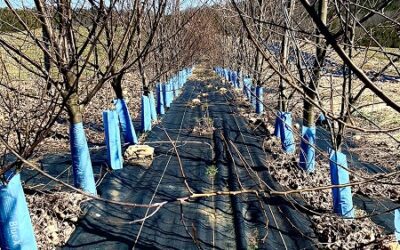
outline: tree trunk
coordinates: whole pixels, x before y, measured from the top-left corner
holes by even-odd
[[[115,77],[111,83],[113,89],[115,93],[117,99],[124,99],[122,86],[122,82],[123,74],[119,74],[116,78]]]
[[[67,103],[67,108],[69,116],[70,126],[69,134],[70,138],[70,146],[74,179],[74,183],[75,187],[79,188],[88,193],[93,194],[97,194],[90,154],[88,145],[82,121],[82,113],[79,102],[78,87],[76,83],[76,77],[71,71],[67,72],[65,77],[67,89],[71,89],[72,93],[68,98]]]
[[[69,116],[69,120],[71,124],[75,124],[83,122],[82,121],[82,114],[79,102],[78,90],[78,86],[76,83],[76,78],[73,72],[69,71],[65,74],[65,78],[66,84],[67,89],[71,91],[70,95],[66,98],[68,98],[66,105],[68,112]]]
[[[316,93],[318,90],[321,69],[323,65],[326,54],[326,49],[321,36],[319,34],[316,39],[317,48],[316,51],[316,60],[314,64],[313,76],[308,85],[304,87],[304,91],[307,97],[314,101],[315,101],[316,97]],[[314,107],[312,103],[308,100],[304,98],[303,119],[303,125],[309,127],[315,127],[314,111]],[[326,25],[327,20],[328,4],[328,0],[319,0],[319,14],[322,22]]]
[[[286,8],[287,8],[288,12],[288,21],[287,19],[285,34],[282,40],[281,47],[281,70],[282,74],[286,70],[288,58],[289,44],[289,39],[290,35],[288,30],[290,26],[291,16],[294,9],[294,0],[288,0]],[[285,81],[281,78],[280,77],[279,92],[280,90],[279,99],[279,110],[283,112],[287,112],[287,102],[286,89],[287,87]]]

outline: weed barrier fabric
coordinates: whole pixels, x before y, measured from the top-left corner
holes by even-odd
[[[394,211],[389,213],[388,214],[387,210],[394,209],[398,207],[398,203],[396,203],[386,198],[367,197],[361,194],[354,193],[352,199],[353,197],[353,202],[354,206],[364,211],[369,214],[374,214],[374,216],[371,216],[371,220],[376,224],[380,226],[384,229],[383,233],[388,234],[393,234],[395,231],[395,225],[394,223],[395,219],[395,215]]]
[[[123,161],[121,144],[120,131],[118,121],[118,115],[116,111],[108,110],[103,112],[103,119],[105,135],[105,142],[107,150],[107,164],[114,170],[123,168]]]
[[[226,141],[231,141],[243,155],[246,160],[259,175],[271,185],[267,170],[264,166],[265,156],[262,146],[263,137],[254,134],[245,119],[235,114],[237,107],[218,91],[210,91],[203,82],[190,81],[185,84],[182,94],[171,104],[171,108],[163,117],[160,125],[153,128],[145,143],[155,148],[155,156],[151,167],[146,170],[137,166],[126,165],[123,169],[115,171],[105,177],[103,183],[98,187],[102,198],[146,204],[172,200],[189,195],[180,170],[178,158],[165,133],[164,129],[175,143],[188,183],[195,193],[204,193],[220,190],[241,190],[237,177],[246,188],[256,188],[256,179],[249,175],[246,166],[235,153],[235,148]],[[132,223],[132,221],[143,218],[146,212],[151,213],[154,209],[138,208],[130,208],[93,201],[86,203],[84,208],[85,214],[64,249],[140,249],[236,249],[297,249],[302,248],[313,249],[313,242],[307,237],[313,237],[309,219],[291,206],[289,202],[271,197],[258,197],[252,193],[234,196],[219,196],[203,198],[181,203],[173,202],[166,205],[143,223]],[[192,130],[200,118],[204,117],[204,112],[200,106],[190,107],[186,105],[189,101],[208,91],[209,114],[214,124],[215,130],[213,134],[200,135]],[[206,172],[212,164],[216,166],[217,172],[213,179]],[[227,87],[218,82],[211,82],[218,87]],[[267,234],[265,244],[260,240]],[[265,206],[266,218],[261,207]],[[188,232],[197,238],[192,239]]]
[[[341,152],[330,149],[329,153],[330,157],[329,166],[330,164],[330,173],[332,185],[336,185],[347,184],[350,182],[349,172],[347,170],[348,166],[347,163],[347,159],[346,155]],[[333,200],[333,204],[334,212],[342,216],[349,218],[354,218],[354,210],[351,189],[351,187],[342,187],[340,188],[332,188]]]
[[[124,99],[115,99],[114,102],[115,107],[118,114],[119,120],[121,127],[122,134],[124,139],[124,143],[135,144],[139,143],[138,142],[137,136],[132,121],[127,105]]]
[[[316,128],[314,127],[308,127],[304,125],[302,127],[302,137],[300,145],[300,159],[299,163],[300,167],[307,171],[308,172],[314,172],[315,168],[315,150],[316,132]]]
[[[20,174],[11,175],[8,184],[3,184],[0,180],[0,249],[7,249],[36,250],[37,246],[31,220],[23,189],[21,183]]]
[[[287,201],[274,197],[268,197],[261,198],[251,194],[246,195],[230,196],[232,209],[236,239],[236,249],[284,249],[285,247],[289,249],[313,248],[312,243],[305,236],[312,237],[312,231],[310,228],[310,222],[291,207]],[[225,105],[210,105],[210,114],[214,120],[214,125],[216,130],[215,137],[221,137],[220,140],[215,139],[215,148],[220,148],[221,153],[216,151],[215,155],[224,155],[225,157],[222,164],[218,167],[219,171],[225,167],[225,173],[227,173],[227,178],[221,181],[227,182],[230,190],[240,190],[241,185],[247,189],[255,189],[259,186],[258,178],[255,173],[263,180],[267,181],[268,185],[274,186],[272,179],[269,175],[264,165],[266,160],[266,156],[261,145],[264,137],[264,134],[259,135],[254,133],[244,118],[237,115],[238,111],[235,103],[230,103],[232,96],[227,95],[222,97],[220,94],[210,94],[209,97],[213,102],[220,103],[225,103]],[[265,244],[259,242],[254,245],[254,240],[261,238],[267,234]],[[219,141],[222,145],[218,146]],[[222,136],[219,135],[218,130]]]
[[[87,141],[85,133],[82,122],[78,123],[71,123],[70,128],[70,142],[72,163],[74,179],[74,183],[75,187],[79,188],[88,193],[96,195],[97,194],[92,165],[89,150]]]

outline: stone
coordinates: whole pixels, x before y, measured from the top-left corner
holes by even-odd
[[[147,158],[149,159],[153,159],[154,152],[154,148],[147,145],[130,145],[126,150],[124,154],[124,158],[127,160],[143,159]]]
[[[201,102],[201,100],[197,98],[196,98],[192,100],[192,104],[195,105],[199,105]]]
[[[222,95],[223,94],[227,92],[227,89],[223,87],[219,89],[219,91]]]

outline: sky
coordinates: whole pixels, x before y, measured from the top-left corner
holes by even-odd
[[[194,7],[199,6],[203,4],[205,0],[181,0],[181,9],[186,9],[190,7]],[[26,7],[30,8],[33,7],[33,0],[9,0],[10,3],[17,8]],[[0,0],[0,7],[6,7],[6,5],[5,0]],[[81,2],[86,0],[72,0],[72,2]]]
[[[28,7],[32,7],[33,0],[9,0],[10,3],[14,6],[20,7],[24,6]],[[6,7],[6,4],[4,0],[0,0],[0,7]]]

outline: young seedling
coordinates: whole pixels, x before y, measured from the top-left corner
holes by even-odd
[[[256,229],[249,235],[248,236],[248,245],[250,250],[255,250],[259,249],[258,246],[258,235],[259,233],[257,229]]]
[[[193,129],[193,132],[197,133],[200,135],[208,135],[212,134],[215,128],[213,126],[213,119],[209,117],[203,117],[199,119],[196,119],[196,125]]]
[[[201,107],[202,111],[207,111],[209,107],[209,104],[207,103],[203,103]]]
[[[217,173],[218,173],[218,169],[214,164],[209,166],[208,165],[206,172],[207,176],[211,179],[214,179]]]

